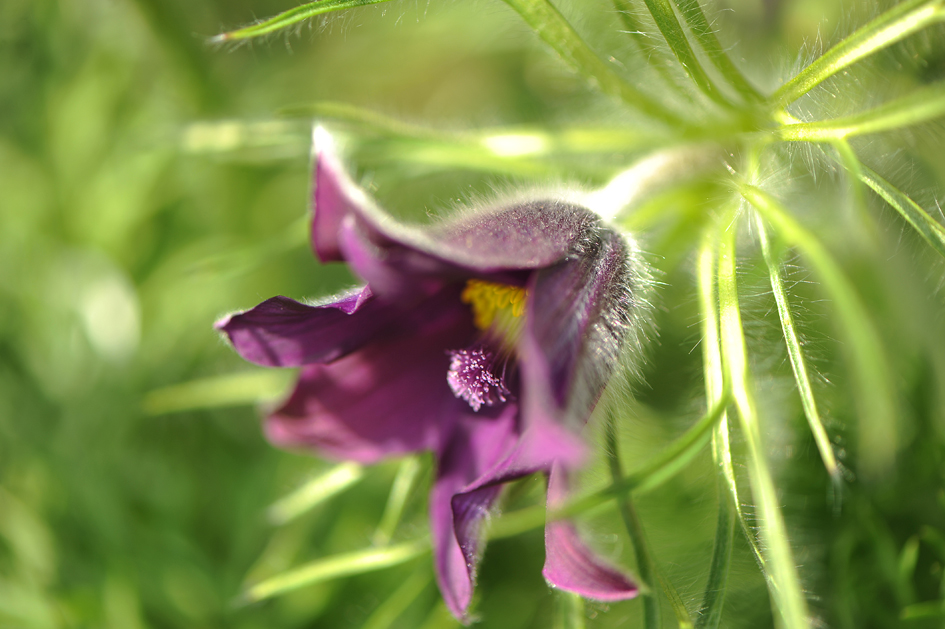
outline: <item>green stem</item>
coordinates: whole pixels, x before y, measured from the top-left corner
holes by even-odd
[[[620,99],[628,105],[637,109],[648,116],[673,126],[684,126],[684,121],[650,96],[638,90],[618,75],[593,52],[549,0],[504,0],[508,5],[515,10],[534,31],[563,58],[566,63],[583,76],[596,85],[605,93]]]
[[[269,34],[292,26],[310,18],[329,12],[381,3],[389,0],[316,0],[283,12],[273,17],[252,25],[217,35],[210,39],[211,43],[219,43],[253,38]]]
[[[857,61],[890,45],[938,21],[945,19],[945,13],[942,9],[942,0],[908,0],[884,13],[844,39],[776,91],[769,100],[773,108],[780,110],[828,78]]]
[[[899,212],[938,253],[945,257],[945,228],[913,200],[870,169],[864,168],[861,174],[861,180],[890,205]]]
[[[731,557],[735,521],[732,517],[732,504],[738,505],[738,492],[733,469],[726,414],[723,415],[713,432],[712,445],[713,458],[721,473],[718,477],[719,508],[717,519],[717,528],[712,561],[703,600],[702,613],[697,620],[696,626],[700,629],[717,629],[720,624]],[[715,225],[705,231],[697,262],[700,309],[702,314],[703,360],[705,378],[706,396],[709,404],[717,404],[722,398],[724,383],[720,346],[717,304],[715,289],[715,242],[718,230]],[[763,566],[763,559],[750,531],[746,529],[746,537],[751,541],[760,565]]]
[[[737,222],[733,220],[720,242],[718,273],[721,345],[724,370],[731,383],[733,395],[749,454],[748,463],[749,478],[765,545],[766,566],[770,571],[770,578],[775,586],[771,592],[778,614],[788,629],[810,628],[807,605],[802,590],[774,483],[764,452],[758,415],[753,397],[750,390],[746,350],[739,307],[735,268],[736,264],[735,237]]]
[[[726,107],[731,107],[731,103],[723,96],[709,78],[692,49],[669,1],[670,0],[644,0],[647,7],[660,31],[678,60],[700,90],[715,102]]]
[[[751,85],[745,77],[732,62],[721,46],[706,18],[697,0],[676,0],[676,4],[698,42],[716,68],[742,96],[747,102],[760,102],[762,98],[761,94]]]
[[[857,397],[860,413],[860,437],[859,448],[862,472],[874,477],[886,472],[892,464],[897,447],[896,416],[893,391],[890,384],[892,380],[879,336],[868,315],[866,308],[836,263],[816,238],[799,224],[773,197],[753,186],[742,185],[741,193],[767,220],[790,246],[797,247],[809,261],[835,303],[841,326],[849,343],[845,344],[859,391]]]
[[[649,590],[643,595],[644,617],[644,626],[648,629],[660,629],[660,610],[659,597],[654,578],[655,568],[653,560],[648,551],[644,535],[644,531],[632,503],[628,497],[624,497],[618,500],[618,508],[634,548],[634,552],[637,560],[637,570],[640,578]],[[623,478],[623,474],[619,457],[619,446],[616,434],[616,424],[615,417],[612,413],[608,419],[606,436],[608,459],[611,474],[612,482],[616,483]]]
[[[761,243],[763,255],[768,269],[770,281],[777,306],[783,334],[805,415],[824,464],[831,477],[835,478],[839,477],[839,468],[828,436],[820,416],[807,371],[806,363],[797,333],[780,270],[781,260],[777,259],[773,251],[762,219],[756,214],[755,227]]]
[[[654,489],[680,471],[698,453],[708,440],[711,430],[719,420],[730,400],[727,390],[720,401],[691,428],[641,468],[604,488],[588,495],[571,500],[560,508],[547,514],[543,506],[530,507],[506,514],[495,522],[490,533],[490,538],[505,538],[543,526],[546,519],[563,519],[602,505],[611,500],[632,492],[642,492]]]
[[[903,97],[870,110],[853,115],[830,120],[786,125],[777,129],[781,140],[788,141],[825,142],[860,135],[883,132],[922,123],[945,115],[945,82],[917,90]]]

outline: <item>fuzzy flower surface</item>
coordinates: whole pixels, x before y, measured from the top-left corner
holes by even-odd
[[[586,450],[578,434],[592,411],[634,331],[642,304],[638,293],[647,276],[635,246],[582,206],[554,198],[539,198],[463,213],[429,226],[409,226],[390,219],[348,176],[327,142],[316,143],[312,244],[321,262],[345,262],[366,284],[330,302],[312,306],[279,296],[217,322],[242,357],[259,365],[302,368],[291,397],[265,421],[266,436],[277,446],[308,449],[333,458],[368,463],[407,453],[429,451],[436,457],[436,473],[429,504],[436,577],[446,603],[456,617],[468,621],[478,562],[483,550],[482,526],[506,482],[538,472],[548,475],[548,506],[558,506],[566,497],[569,473],[580,465]],[[612,601],[635,597],[638,588],[631,578],[594,554],[580,538],[573,523],[559,519],[546,525],[544,578],[552,585],[595,600]]]

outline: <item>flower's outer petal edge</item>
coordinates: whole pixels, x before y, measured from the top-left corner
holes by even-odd
[[[546,523],[545,534],[546,558],[542,573],[545,579],[554,587],[575,593],[585,598],[601,601],[619,601],[635,597],[639,592],[639,588],[629,576],[597,556],[580,538],[574,524],[566,519]],[[552,509],[563,504],[567,495],[567,474],[562,465],[555,465],[549,477],[548,496],[548,508]]]
[[[226,334],[234,348],[244,359],[260,365],[274,367],[296,367],[307,364],[331,362],[363,346],[378,332],[403,315],[392,308],[374,299],[370,287],[363,286],[321,305],[311,306],[281,296],[268,299],[250,310],[226,316],[215,324],[216,328]]]
[[[313,449],[328,457],[371,463],[393,455],[428,450],[438,451],[462,414],[470,411],[465,401],[456,399],[446,381],[450,358],[443,347],[461,347],[469,344],[476,332],[467,309],[459,300],[456,286],[409,312],[412,317],[399,322],[396,331],[377,333],[370,343],[328,364],[311,364],[303,367],[295,389],[283,406],[266,419],[265,430],[269,440],[280,447]]]

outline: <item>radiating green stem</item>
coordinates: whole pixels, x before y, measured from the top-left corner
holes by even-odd
[[[640,578],[648,587],[649,591],[643,594],[644,624],[645,629],[660,629],[660,607],[659,596],[654,577],[656,570],[653,560],[648,551],[643,529],[631,500],[626,496],[618,499],[618,508],[632,543],[637,562],[637,570]],[[607,427],[606,446],[612,482],[617,483],[623,476],[619,455],[619,445],[616,433],[616,423],[614,414],[609,414]]]
[[[613,499],[633,491],[640,492],[654,489],[680,471],[695,456],[708,440],[710,432],[719,420],[730,401],[729,394],[725,392],[720,402],[716,405],[691,428],[635,472],[630,474],[602,489],[585,496],[571,500],[559,509],[547,514],[547,519],[559,519],[566,518],[599,506]],[[544,506],[536,506],[505,514],[495,522],[490,532],[490,538],[509,537],[545,525],[546,515]]]
[[[845,345],[857,384],[860,422],[859,450],[861,471],[873,477],[886,472],[892,464],[897,447],[896,416],[892,380],[879,336],[869,317],[865,306],[836,263],[816,238],[799,224],[774,198],[756,187],[743,185],[741,189],[743,196],[762,213],[778,234],[791,246],[797,247],[811,264],[836,306],[841,328],[847,340]]]
[[[720,625],[731,558],[735,519],[732,517],[733,499],[737,502],[738,489],[736,485],[729,441],[727,414],[723,415],[713,432],[712,443],[713,458],[720,471],[718,477],[718,505],[717,527],[712,560],[702,606],[702,612],[696,623],[697,629],[717,629]],[[705,231],[699,253],[697,267],[700,310],[702,314],[702,348],[707,402],[711,405],[719,403],[722,397],[724,382],[719,341],[717,302],[715,290],[715,243],[719,229],[714,225]],[[761,562],[760,549],[753,542],[752,547]],[[752,543],[754,539],[750,531],[745,531]]]
[[[678,60],[700,90],[715,102],[729,108],[732,104],[721,94],[706,73],[692,49],[669,1],[670,0],[644,0],[645,3],[655,22]]]
[[[892,8],[845,38],[780,88],[769,100],[773,108],[780,109],[792,102],[829,77],[859,60],[888,46],[932,24],[945,19],[945,12],[942,7],[943,0],[909,0]]]
[[[758,102],[763,98],[732,62],[721,46],[702,10],[698,0],[676,0],[676,4],[697,40],[719,72],[724,76],[738,93],[749,102]]]
[[[765,455],[757,411],[750,389],[746,350],[739,307],[736,277],[736,261],[735,238],[737,222],[732,222],[720,241],[718,272],[720,315],[720,333],[724,371],[730,380],[734,398],[749,454],[748,463],[749,477],[765,547],[766,566],[775,585],[771,592],[778,615],[788,629],[810,628],[806,601],[803,595],[776,490]]]
[[[781,139],[787,141],[825,142],[855,136],[892,130],[925,122],[945,115],[945,82],[914,91],[903,97],[869,110],[849,116],[828,120],[782,126],[778,130]]]
[[[574,69],[587,79],[598,86],[603,92],[619,98],[630,106],[651,117],[671,125],[685,126],[682,119],[650,96],[638,90],[618,75],[593,52],[549,0],[504,0],[507,4],[520,14],[524,21]]]
[[[692,94],[679,88],[676,78],[673,74],[671,68],[673,64],[672,57],[663,47],[656,45],[651,41],[648,33],[644,32],[642,27],[636,20],[633,14],[633,8],[630,0],[613,0],[615,10],[618,12],[626,33],[636,45],[638,51],[647,58],[649,67],[656,70],[670,88],[681,97],[693,103]]]
[[[772,250],[764,223],[759,215],[755,214],[755,229],[758,235],[769,274],[770,281],[777,306],[783,334],[805,415],[824,464],[830,476],[836,479],[839,475],[839,468],[828,436],[821,419],[811,385],[800,341],[797,336],[796,329],[780,271],[781,263]]]
[[[945,257],[945,228],[913,200],[870,169],[864,168],[860,175],[863,182],[900,213],[937,252]]]
[[[256,24],[220,34],[214,37],[209,41],[216,43],[254,38],[265,35],[290,27],[315,16],[330,12],[385,2],[389,0],[316,0],[283,12],[271,18],[262,21]]]

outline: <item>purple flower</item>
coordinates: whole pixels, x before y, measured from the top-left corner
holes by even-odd
[[[438,466],[430,497],[430,512],[436,572],[441,591],[453,615],[466,620],[483,543],[482,525],[505,482],[539,471],[549,476],[548,503],[555,506],[565,499],[569,472],[581,464],[585,449],[578,435],[636,330],[644,272],[636,250],[588,209],[557,198],[539,198],[466,213],[423,228],[394,222],[347,176],[329,147],[319,146],[316,160],[312,243],[322,262],[345,261],[366,285],[322,305],[306,305],[280,296],[217,323],[243,358],[265,366],[302,367],[300,378],[290,398],[266,420],[266,434],[279,446],[309,448],[331,457],[368,463],[407,452],[432,451]],[[547,523],[544,576],[552,585],[596,600],[620,600],[635,596],[638,588],[630,578],[591,553],[568,520]]]

